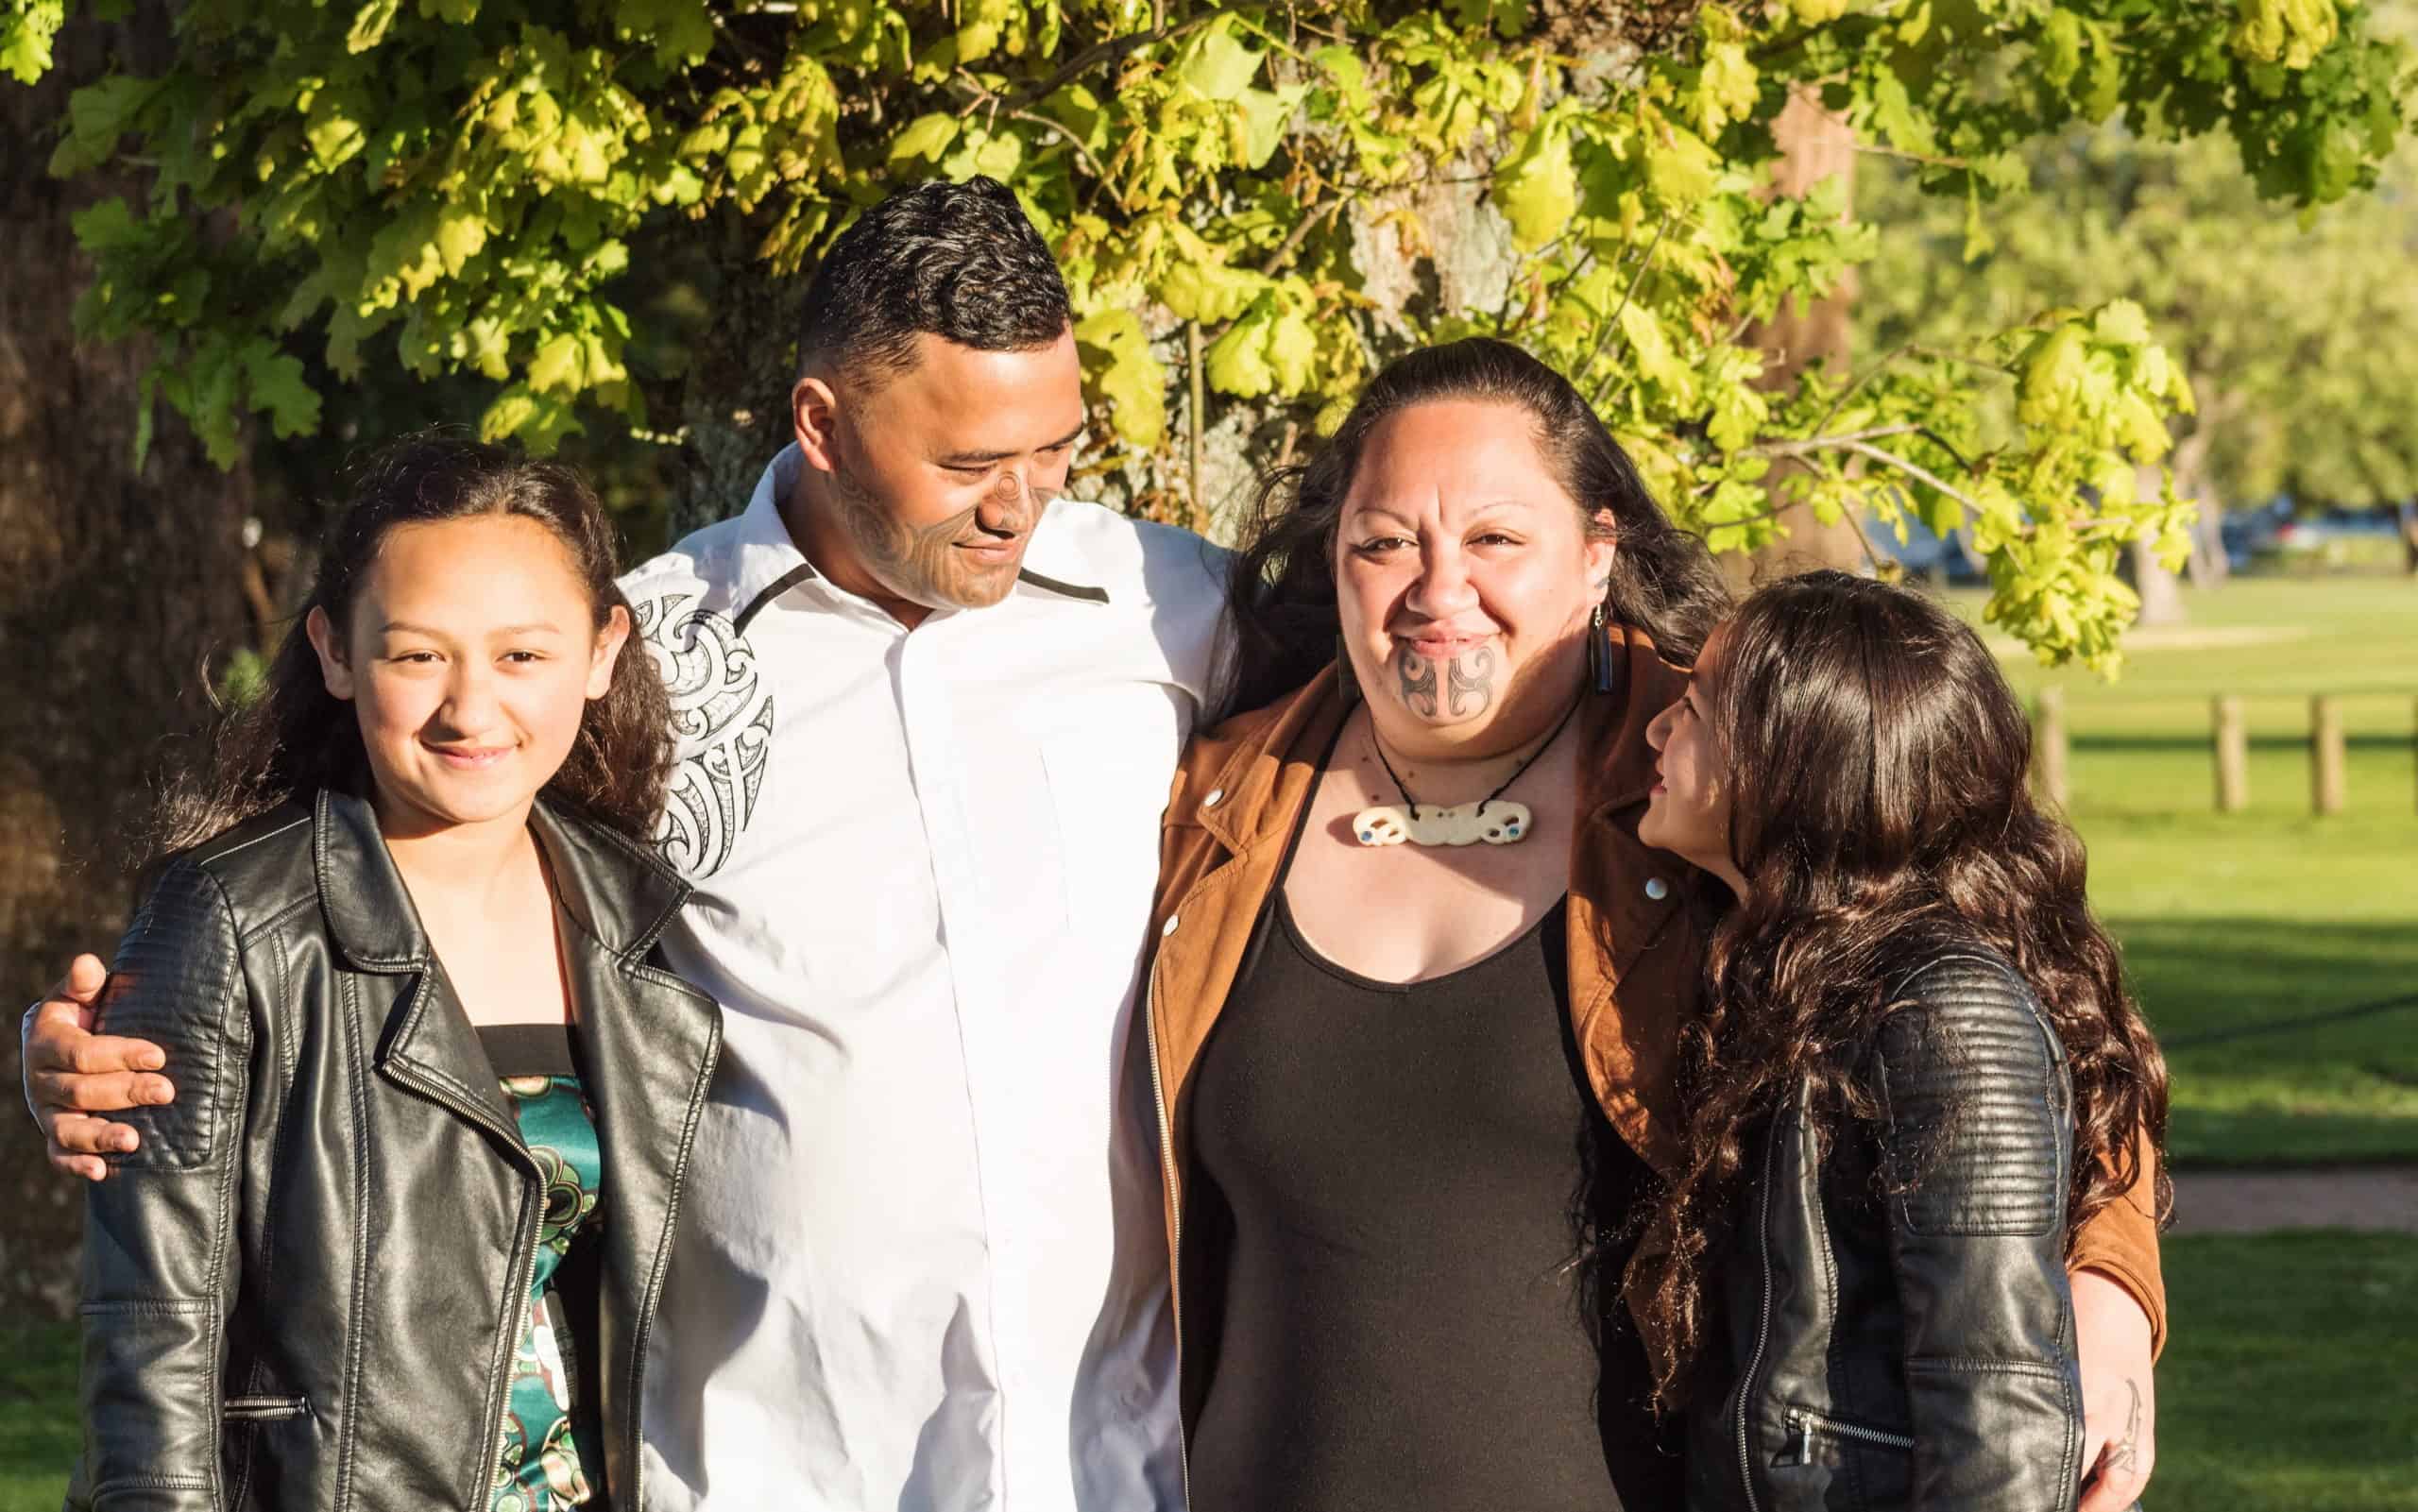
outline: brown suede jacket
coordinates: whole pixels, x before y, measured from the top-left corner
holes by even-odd
[[[1643,634],[1630,629],[1617,651],[1626,669],[1613,692],[1590,699],[1579,716],[1584,774],[1571,858],[1567,912],[1568,980],[1573,1028],[1594,1096],[1611,1124],[1653,1168],[1668,1176],[1680,1151],[1673,1084],[1679,1030],[1695,1005],[1703,944],[1681,899],[1691,875],[1688,862],[1640,841],[1635,832],[1656,777],[1655,755],[1644,739],[1647,723],[1682,692],[1687,674],[1659,658]],[[1145,1004],[1163,1156],[1170,1266],[1176,1263],[1192,1147],[1186,1100],[1199,1055],[1230,994],[1263,907],[1277,884],[1287,842],[1348,707],[1331,668],[1296,693],[1195,738],[1176,776],[1163,822],[1162,858]],[[2161,1349],[2166,1323],[2157,1236],[2146,1176],[2128,1200],[2109,1204],[2081,1232],[2071,1266],[2106,1272],[2141,1302]],[[1626,1278],[1632,1301],[1660,1248],[1651,1232],[1641,1243]],[[1179,1335],[1183,1326],[1181,1268],[1175,1275]]]

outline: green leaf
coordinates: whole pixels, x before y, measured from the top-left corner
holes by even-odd
[[[445,273],[450,277],[458,276],[467,263],[484,248],[488,235],[488,226],[485,216],[474,211],[455,206],[441,213],[436,224],[434,239]]]
[[[2088,374],[2087,353],[2084,331],[2078,326],[2067,322],[2036,343],[2024,365],[2019,416],[2026,424],[2050,425],[2069,416]]]
[[[400,8],[400,0],[366,0],[356,12],[346,39],[347,52],[356,55],[375,48],[382,42]]]
[[[577,336],[564,332],[540,343],[526,370],[530,388],[540,394],[575,392],[587,383],[582,343]]]
[[[1008,131],[994,135],[978,125],[966,127],[956,149],[942,161],[942,170],[950,178],[962,181],[978,174],[1006,182],[1013,181],[1023,161],[1024,146],[1022,139]]]
[[[1665,123],[1660,130],[1647,134],[1646,163],[1648,181],[1657,196],[1674,207],[1689,207],[1711,195],[1719,185],[1721,159],[1704,140],[1683,127]]]
[[[51,158],[48,170],[54,177],[71,177],[97,166],[113,157],[122,135],[133,128],[133,117],[152,96],[157,87],[154,81],[127,75],[111,75],[74,92],[69,100],[69,129]]]
[[[362,124],[347,112],[334,93],[323,90],[314,101],[304,132],[320,171],[332,170],[360,152],[367,140]]]
[[[890,145],[886,161],[894,164],[908,159],[919,157],[936,162],[957,138],[960,124],[956,117],[935,111],[919,117],[901,131]]]
[[[1197,261],[1176,264],[1155,292],[1179,318],[1214,325],[1234,319],[1268,287],[1269,280],[1256,272]]]
[[[297,358],[281,352],[272,342],[263,338],[247,345],[242,359],[251,409],[269,415],[274,433],[281,439],[315,433],[319,424],[321,399],[305,379],[303,365]]]
[[[1117,434],[1131,445],[1145,451],[1155,449],[1165,437],[1166,370],[1150,354],[1148,338],[1137,316],[1129,309],[1101,310],[1079,322],[1074,332],[1095,391],[1113,404],[1113,424]]]
[[[2095,315],[2092,327],[2094,334],[2102,341],[2135,347],[2148,345],[2153,339],[2147,315],[2139,304],[2128,299],[2120,299],[2105,305]]]
[[[1174,77],[1209,100],[1231,101],[1239,98],[1257,73],[1265,54],[1248,48],[1234,37],[1230,18],[1221,18],[1203,32],[1174,72]]]
[[[1524,251],[1534,251],[1562,234],[1578,207],[1579,192],[1569,133],[1558,121],[1549,120],[1531,129],[1518,150],[1497,169],[1493,182],[1494,200],[1510,225],[1514,245]]]
[[[1275,90],[1246,89],[1238,101],[1244,114],[1246,138],[1245,165],[1256,171],[1265,166],[1280,144],[1297,106],[1307,91],[1306,85],[1287,85]]]
[[[1675,408],[1684,414],[1693,414],[1697,402],[1693,372],[1678,360],[1660,321],[1641,303],[1631,302],[1621,308],[1618,324],[1628,344],[1629,360],[1638,372],[1665,390]]]
[[[47,72],[53,60],[53,39],[64,22],[64,0],[20,0],[0,10],[0,70],[10,74],[20,84],[32,84]]]
[[[137,221],[127,200],[113,197],[97,202],[84,210],[73,212],[69,222],[80,246],[97,257],[142,245],[146,235],[143,224]]]
[[[990,56],[998,46],[1002,34],[1014,19],[1017,8],[1015,0],[961,0],[960,11],[961,21],[955,36],[957,60],[961,63],[971,63]]]

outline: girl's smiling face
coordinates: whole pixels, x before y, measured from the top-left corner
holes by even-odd
[[[340,628],[315,607],[307,625],[330,694],[352,702],[375,786],[374,806],[390,839],[465,824],[523,823],[532,801],[559,770],[576,739],[587,702],[604,696],[630,628],[626,612],[616,605],[601,627],[570,552],[546,525],[526,517],[497,514],[396,526],[385,534],[355,593],[349,624]]]
[[[1724,881],[1737,896],[1744,893],[1745,882],[1731,856],[1731,791],[1727,770],[1711,725],[1710,691],[1719,673],[1722,633],[1716,630],[1697,658],[1686,692],[1650,722],[1645,738],[1658,754],[1658,780],[1638,830],[1641,841],[1676,854]]]

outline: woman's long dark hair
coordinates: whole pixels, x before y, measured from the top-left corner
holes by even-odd
[[[367,798],[371,780],[353,705],[329,693],[305,625],[310,609],[322,609],[340,638],[347,632],[357,588],[389,532],[400,526],[486,516],[514,516],[541,523],[563,544],[588,599],[598,631],[627,603],[617,585],[615,532],[586,481],[568,467],[522,460],[492,446],[430,433],[395,443],[364,464],[349,503],[326,533],[315,584],[276,654],[259,697],[221,718],[196,765],[169,782],[145,840],[154,858],[188,848],[236,824],[324,788]],[[661,807],[672,758],[668,695],[645,648],[633,637],[619,655],[608,693],[587,704],[572,750],[542,792],[632,838],[648,841]]]
[[[1389,364],[1369,382],[1336,434],[1303,463],[1268,475],[1231,571],[1228,611],[1235,657],[1228,708],[1252,709],[1302,686],[1335,656],[1338,627],[1333,553],[1339,518],[1370,434],[1387,418],[1418,403],[1480,399],[1517,405],[1532,417],[1540,450],[1585,517],[1591,536],[1607,534],[1594,512],[1609,511],[1618,546],[1605,603],[1609,617],[1647,633],[1665,660],[1689,661],[1729,601],[1701,540],[1676,528],[1647,492],[1628,457],[1576,389],[1558,372],[1513,344],[1490,338],[1470,338],[1411,352]]]
[[[2169,1082],[2161,1051],[2121,979],[2118,950],[2086,906],[2085,848],[2070,829],[2036,805],[2026,785],[2032,736],[2024,713],[1980,638],[1939,605],[1912,591],[1826,570],[1780,582],[1754,593],[1721,630],[1698,687],[1731,806],[1730,853],[1747,889],[1714,926],[1707,950],[1707,1011],[1685,1034],[1680,1085],[1686,1107],[1683,1164],[1660,1209],[1675,1249],[1653,1284],[1646,1320],[1674,1345],[1656,1388],[1667,1401],[1706,1339],[1711,1266],[1743,1193],[1744,1141],[1800,1085],[1811,1085],[1813,1116],[1824,1133],[1876,1112],[1854,1071],[1892,1004],[1886,988],[1943,939],[1980,939],[2004,954],[2040,999],[2069,1058],[2076,1134],[2067,1236],[2131,1188],[2149,1161],[2161,1220],[2171,1203],[2162,1155]]]

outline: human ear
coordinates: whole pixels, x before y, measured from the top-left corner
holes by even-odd
[[[324,684],[330,695],[342,701],[353,698],[354,680],[343,649],[331,620],[322,606],[313,606],[306,619],[305,630],[320,663]]]
[[[625,646],[631,631],[631,622],[627,610],[617,604],[610,611],[606,623],[598,633],[586,689],[586,697],[591,701],[603,698],[610,689],[619,656]]]
[[[810,375],[801,377],[793,386],[792,396],[793,433],[805,461],[819,470],[832,473],[840,468],[835,449],[840,400],[832,386],[822,377]]]
[[[1594,512],[1585,547],[1584,559],[1592,600],[1601,602],[1609,590],[1609,577],[1618,553],[1614,517],[1609,509]]]

